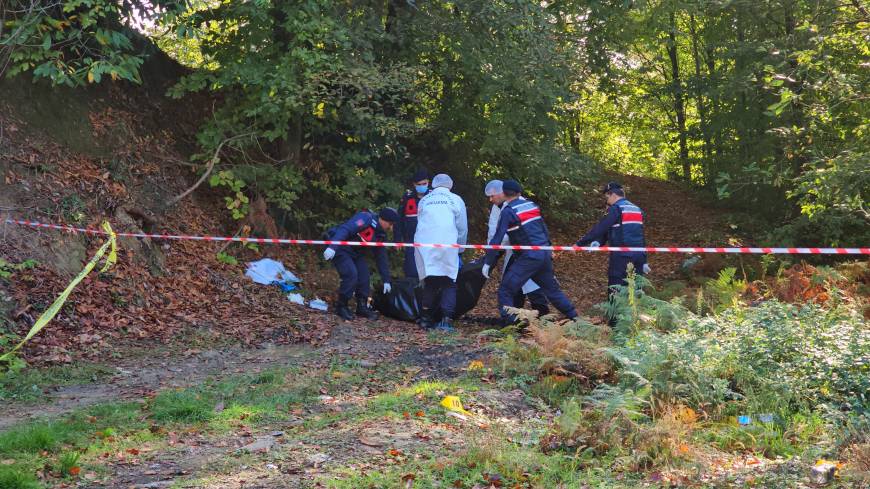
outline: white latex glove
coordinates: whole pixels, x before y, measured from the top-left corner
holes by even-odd
[[[589,247],[600,247],[600,243],[598,241],[594,241],[589,244]]]
[[[386,294],[390,293],[391,289],[391,284],[389,283],[384,283],[383,288],[383,293]]]
[[[328,261],[332,259],[335,255],[335,250],[331,248],[327,248],[324,252],[323,255],[324,259]]]
[[[488,279],[490,276],[490,266],[486,264],[484,264],[481,270],[482,273],[484,277]]]
[[[651,273],[651,269],[649,265],[650,264],[645,263],[642,268],[644,276]]]

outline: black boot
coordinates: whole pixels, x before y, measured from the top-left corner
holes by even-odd
[[[357,304],[356,315],[371,320],[379,318],[377,312],[369,307],[367,299],[361,299],[357,298]]]
[[[434,317],[431,310],[427,309],[423,309],[420,316],[419,323],[422,328],[426,330],[429,330],[435,327]]]
[[[339,297],[337,300],[335,313],[342,319],[346,321],[351,321],[356,318],[351,311],[347,304],[347,300]]]

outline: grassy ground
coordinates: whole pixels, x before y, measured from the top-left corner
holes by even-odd
[[[7,374],[0,377],[0,401],[7,402],[25,402],[34,403],[44,399],[47,391],[61,387],[78,384],[93,383],[103,380],[112,373],[112,369],[104,365],[89,363],[84,363],[79,365],[69,366],[58,366],[36,369],[25,369],[14,374]]]
[[[169,376],[141,391],[136,390],[55,416],[22,421],[0,432],[0,489],[56,487],[238,488],[460,488],[811,487],[809,473],[817,459],[840,457],[846,464],[828,487],[863,487],[870,458],[865,424],[847,425],[825,407],[840,399],[859,408],[861,368],[842,348],[862,357],[866,342],[829,335],[848,329],[860,335],[860,321],[849,314],[778,305],[731,309],[703,317],[678,316],[662,302],[651,298],[629,305],[616,330],[582,321],[568,324],[534,320],[524,337],[466,329],[455,337],[426,334],[407,324],[388,321],[347,323],[337,326],[322,348],[202,351],[192,359],[172,359],[183,350],[170,350],[162,360],[141,370],[165,370]],[[3,381],[2,388],[14,406],[51,410],[50,384],[82,382],[111,385],[120,381],[103,366],[85,366],[64,370],[29,370]],[[801,361],[819,353],[852,383],[824,382],[822,363]],[[466,411],[451,410],[441,404],[446,396],[458,396]],[[748,426],[737,422],[742,413],[756,417]],[[774,379],[794,391],[785,396]]]

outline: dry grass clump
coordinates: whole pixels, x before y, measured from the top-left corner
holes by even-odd
[[[561,375],[580,379],[585,383],[606,378],[611,373],[613,366],[605,350],[610,344],[610,331],[608,326],[595,325],[581,320],[573,321],[554,322],[543,318],[531,322],[527,330],[528,336],[522,342],[537,349],[541,357],[539,367],[541,372],[552,375]]]

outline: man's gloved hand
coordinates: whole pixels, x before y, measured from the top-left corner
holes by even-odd
[[[589,244],[589,247],[593,247],[594,248],[599,247],[601,246],[599,242],[598,241],[594,241]]]
[[[648,263],[645,263],[642,268],[643,274],[646,275],[650,273],[651,273],[651,268]]]
[[[388,282],[387,282],[383,284],[383,293],[386,294],[390,293],[391,289],[391,284]]]
[[[490,266],[486,264],[484,264],[481,270],[482,273],[484,277],[488,279],[490,276]]]
[[[323,255],[324,259],[328,261],[332,259],[335,255],[335,250],[331,248],[327,248],[324,252]]]

